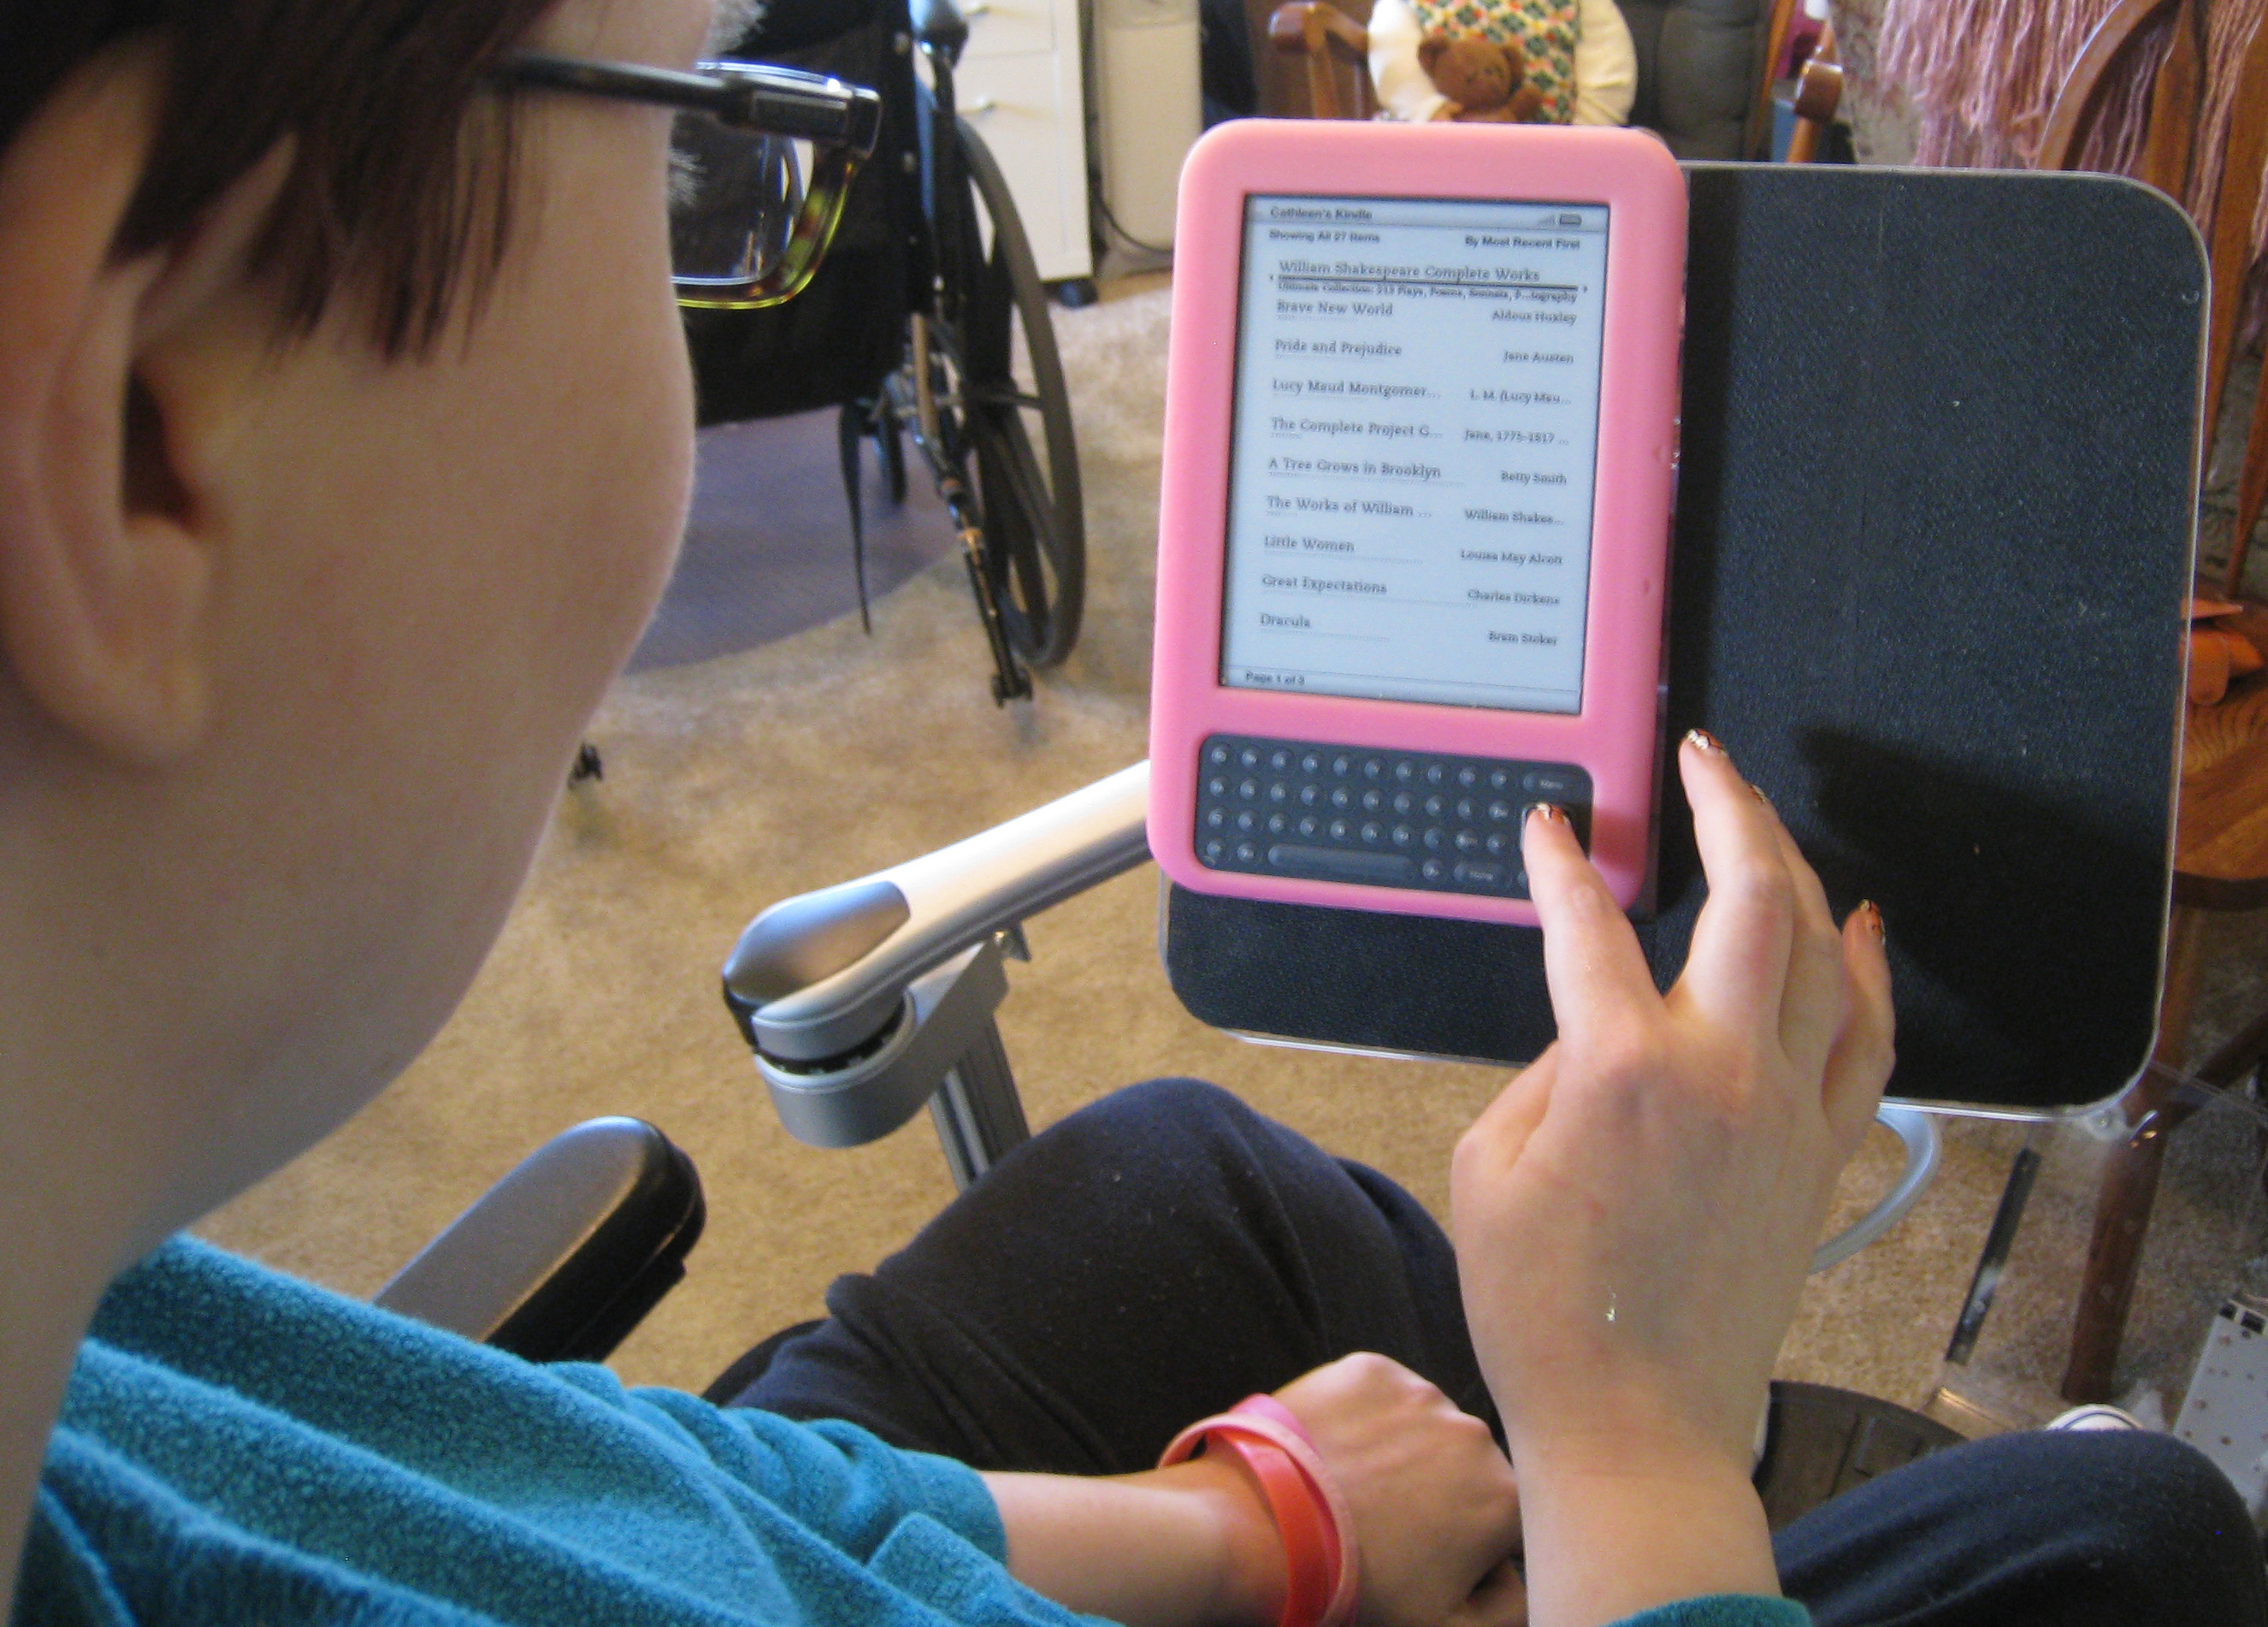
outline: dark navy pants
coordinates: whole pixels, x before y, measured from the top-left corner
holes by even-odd
[[[1211,1085],[1165,1079],[1123,1090],[1073,1114],[1012,1153],[870,1276],[844,1276],[830,1287],[825,1322],[774,1335],[720,1379],[711,1395],[802,1418],[843,1417],[895,1443],[990,1468],[1105,1475],[1147,1468],[1182,1424],[1357,1350],[1384,1353],[1428,1378],[1475,1415],[1497,1422],[1467,1336],[1449,1240],[1414,1200],[1377,1172],[1332,1157]],[[2261,1550],[2235,1492],[2204,1457],[2163,1435],[2091,1432],[2003,1436],[1951,1449],[1867,1483],[1786,1527],[1776,1540],[1783,1586],[1826,1627],[1860,1623],[1900,1627],[2237,1627],[2268,1623]]]

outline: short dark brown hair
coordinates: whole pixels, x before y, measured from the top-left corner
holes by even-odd
[[[0,0],[0,152],[72,70],[137,35],[156,38],[166,52],[168,85],[146,173],[123,222],[114,252],[127,259],[173,242],[285,136],[297,140],[293,166],[254,252],[256,270],[276,280],[285,322],[300,332],[314,326],[335,294],[348,293],[365,305],[372,343],[389,357],[430,345],[468,291],[476,297],[503,253],[511,209],[513,110],[504,95],[482,96],[488,70],[557,0]]]

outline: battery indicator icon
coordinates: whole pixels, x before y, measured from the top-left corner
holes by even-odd
[[[1578,213],[1563,212],[1557,216],[1557,225],[1565,227],[1580,227],[1583,223],[1581,215]]]

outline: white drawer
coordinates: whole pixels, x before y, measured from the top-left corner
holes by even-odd
[[[1083,120],[1075,78],[1076,63],[1045,52],[965,61],[954,76],[958,107],[1000,165],[1026,228],[1042,277],[1050,280],[1090,275],[1092,267],[1088,241]]]
[[[1055,18],[1053,0],[967,0],[959,6],[970,31],[963,60],[1052,49],[1055,43]]]

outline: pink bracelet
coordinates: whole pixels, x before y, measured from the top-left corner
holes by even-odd
[[[1278,1627],[1345,1627],[1354,1612],[1359,1591],[1359,1551],[1351,1515],[1297,1416],[1270,1395],[1254,1394],[1219,1415],[1200,1420],[1178,1433],[1161,1455],[1160,1468],[1185,1461],[1202,1447],[1232,1455],[1250,1469],[1261,1487],[1285,1549],[1286,1596]]]

